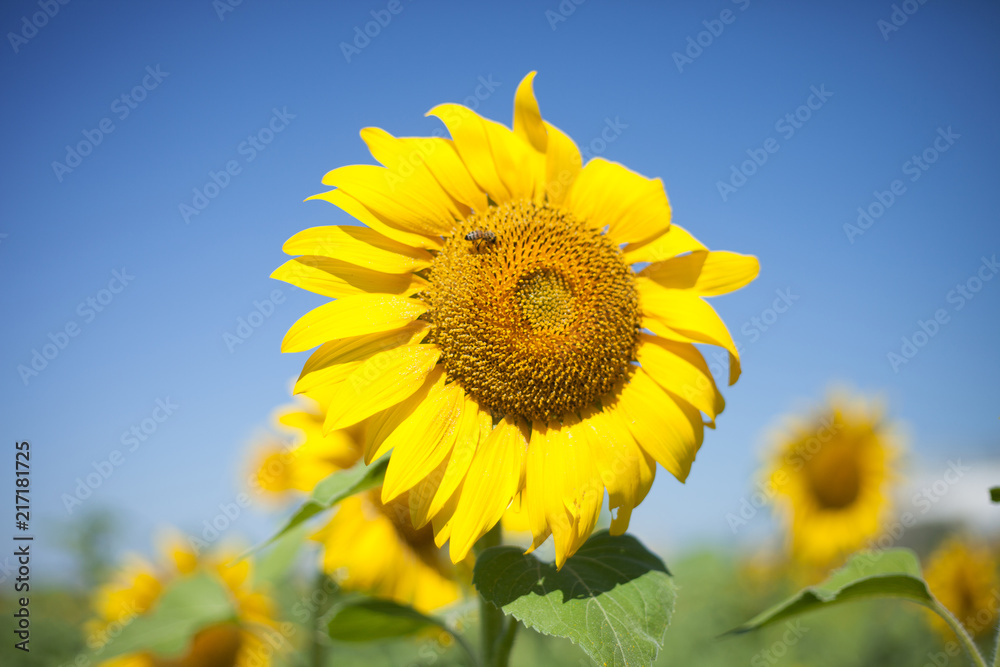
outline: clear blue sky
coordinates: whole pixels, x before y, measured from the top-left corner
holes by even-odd
[[[429,134],[439,123],[422,114],[440,102],[462,102],[479,91],[478,112],[509,124],[516,83],[533,68],[542,114],[585,147],[611,122],[621,131],[593,149],[646,175],[663,177],[678,221],[711,247],[759,255],[762,275],[743,291],[713,301],[744,348],[744,378],[726,393],[728,408],[707,438],[686,487],[663,475],[633,521],[633,530],[649,542],[677,548],[699,541],[734,540],[724,518],[750,490],[764,429],[781,413],[823,395],[836,382],[885,395],[894,414],[910,426],[915,462],[932,469],[951,457],[995,459],[1000,436],[999,277],[984,283],[971,300],[948,293],[980,272],[981,258],[1000,254],[997,204],[1000,7],[991,2],[927,2],[891,32],[892,2],[798,2],[616,3],[588,0],[564,18],[557,3],[411,3],[387,3],[269,3],[247,0],[221,16],[213,2],[69,2],[36,31],[24,28],[40,5],[17,0],[0,9],[4,39],[0,59],[5,90],[0,266],[3,282],[2,436],[31,440],[33,521],[45,541],[67,516],[60,498],[117,449],[122,463],[77,511],[112,506],[129,521],[129,544],[144,549],[156,527],[167,522],[194,529],[237,495],[248,441],[282,402],[306,355],[280,355],[278,345],[289,324],[324,299],[267,278],[284,259],[280,244],[300,228],[350,222],[337,208],[303,199],[324,189],[319,180],[331,167],[372,161],[357,133],[372,124],[398,135]],[[886,357],[941,308],[948,318],[915,356],[894,370]],[[232,352],[223,337],[277,288],[284,301]],[[178,209],[231,160],[239,170],[188,223]],[[168,399],[178,406],[134,452],[120,438]],[[18,370],[68,325],[77,332],[38,375],[23,380]],[[852,243],[844,229],[899,179],[893,203]],[[392,18],[349,62],[343,49],[373,17]],[[749,155],[768,160],[724,198],[719,186]],[[258,539],[269,530],[266,513],[242,515],[234,530]],[[77,163],[65,147],[87,141],[85,133],[102,141]],[[271,123],[276,109],[283,117],[259,149],[245,142]],[[780,289],[796,297],[785,313],[768,313]],[[923,170],[911,161],[925,152],[936,161]],[[128,285],[110,281],[124,268]]]

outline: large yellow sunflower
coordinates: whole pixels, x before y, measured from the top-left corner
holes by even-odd
[[[998,573],[998,559],[987,546],[968,540],[953,538],[940,545],[930,557],[924,571],[925,579],[933,595],[956,616],[974,638],[979,638],[991,635],[997,621],[1000,592],[1000,577]],[[952,630],[937,614],[929,615],[931,624],[946,637],[952,637]]]
[[[879,535],[891,510],[891,488],[897,477],[895,470],[901,439],[896,428],[886,421],[882,407],[877,401],[835,393],[825,405],[807,415],[788,415],[772,437],[775,441],[766,472],[777,510],[786,522],[792,555],[805,563],[823,566],[861,547]]]
[[[696,342],[721,346],[730,352],[729,382],[741,373],[736,348],[724,323],[704,298],[730,292],[750,282],[760,270],[756,257],[710,251],[672,220],[664,185],[599,157],[582,166],[580,152],[565,134],[542,119],[532,88],[533,72],[516,89],[512,131],[457,104],[439,105],[427,113],[442,120],[452,137],[397,138],[376,127],[360,132],[379,165],[355,165],[333,169],[322,181],[336,189],[314,196],[335,204],[364,224],[310,228],[294,235],[283,249],[297,256],[275,271],[274,277],[334,299],[303,316],[287,333],[281,349],[291,353],[319,347],[306,363],[295,389],[330,406],[324,427],[330,431],[362,423],[366,463],[392,451],[381,499],[386,504],[406,494],[418,527],[431,523],[438,545],[450,539],[450,556],[456,563],[499,520],[516,495],[524,504],[536,548],[552,533],[559,567],[588,538],[607,490],[614,516],[611,531],[620,534],[653,482],[656,461],[683,482],[709,426],[725,405]]]
[[[340,503],[329,523],[312,537],[323,546],[322,567],[346,590],[363,592],[411,606],[428,613],[462,598],[461,572],[451,564],[436,544],[430,525],[418,530],[413,528],[407,494],[387,504],[380,502],[381,487],[352,496]],[[318,482],[333,472],[351,467],[361,459],[360,435],[355,427],[322,433],[324,410],[316,403],[283,409],[276,421],[298,433],[298,446],[288,451],[279,447],[261,457],[256,478],[262,489],[283,496],[287,491],[311,492]]]
[[[218,578],[231,595],[237,616],[234,621],[213,625],[202,630],[193,639],[185,654],[177,658],[165,659],[149,653],[126,654],[100,663],[101,667],[264,667],[270,666],[275,647],[285,643],[275,619],[274,604],[267,594],[252,584],[250,560],[237,560],[239,552],[221,550],[200,558],[178,538],[170,538],[166,548],[165,565],[158,567],[138,557],[132,557],[110,581],[95,592],[92,603],[97,616],[87,623],[88,646],[97,650],[110,641],[134,618],[150,612],[155,606],[162,593],[175,581],[198,572],[207,572]]]

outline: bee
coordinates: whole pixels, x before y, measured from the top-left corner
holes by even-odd
[[[468,241],[477,241],[482,240],[493,244],[496,240],[496,236],[495,232],[488,230],[475,230],[466,234],[464,238]]]

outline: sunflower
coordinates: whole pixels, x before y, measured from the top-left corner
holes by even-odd
[[[285,242],[284,251],[295,256],[272,276],[333,299],[299,318],[286,335],[281,348],[289,353],[318,348],[307,361],[295,388],[327,405],[326,430],[363,425],[366,464],[392,451],[380,501],[385,504],[407,496],[417,528],[432,525],[438,545],[448,540],[452,561],[464,560],[473,544],[497,523],[516,496],[524,505],[535,548],[552,535],[559,567],[592,532],[606,491],[614,514],[611,531],[620,535],[652,484],[657,462],[683,482],[709,426],[725,405],[696,343],[718,345],[729,351],[729,383],[741,374],[736,347],[724,323],[703,297],[727,293],[749,283],[760,270],[756,257],[709,250],[672,220],[664,184],[597,157],[582,165],[580,151],[563,132],[542,119],[532,88],[533,71],[519,84],[514,101],[513,131],[455,103],[439,105],[427,113],[442,120],[452,137],[397,138],[378,128],[363,128],[361,135],[379,165],[354,165],[333,169],[322,181],[336,189],[314,196],[334,204],[364,224],[308,228]]]
[[[975,638],[987,637],[992,631],[998,618],[998,600],[1000,596],[1000,577],[998,573],[998,559],[987,546],[958,538],[951,538],[941,545],[931,554],[924,571],[925,579],[932,593],[945,607],[949,609]],[[946,637],[951,637],[952,631],[942,619],[934,613],[931,619],[932,625]]]
[[[193,639],[185,654],[178,658],[164,659],[149,653],[135,653],[119,656],[100,663],[102,667],[263,667],[270,666],[275,644],[283,641],[274,618],[274,604],[267,594],[252,584],[250,560],[237,561],[238,552],[221,551],[200,558],[176,536],[167,542],[165,565],[158,567],[141,558],[132,557],[110,581],[95,592],[93,601],[96,617],[87,623],[88,645],[98,650],[134,618],[151,612],[161,595],[174,582],[198,572],[206,572],[218,578],[230,594],[236,614],[235,620],[203,628]]]
[[[786,522],[792,555],[804,563],[823,567],[855,550],[879,535],[891,510],[890,488],[896,479],[894,470],[901,440],[895,428],[886,422],[881,404],[864,398],[835,393],[825,405],[804,416],[787,416],[772,437],[775,443],[766,472],[774,503]]]
[[[268,438],[255,454],[255,483],[262,489],[273,494],[281,494],[287,491],[311,492],[319,481],[337,471],[351,468],[362,456],[357,429],[348,429],[323,432],[324,413],[318,403],[303,396],[298,404],[286,406],[276,412],[273,419],[279,430],[291,433],[294,443],[291,448],[279,438]]]
[[[450,563],[436,544],[430,525],[421,530],[413,529],[407,494],[386,505],[381,502],[381,487],[355,495],[340,502],[332,519],[312,537],[323,546],[322,567],[345,590],[362,592],[412,606],[420,611],[430,612],[462,598],[460,581],[468,568],[466,563],[462,572]],[[262,489],[283,496],[287,491],[311,492],[317,483],[333,472],[351,467],[361,459],[360,435],[355,428],[322,432],[325,413],[319,404],[312,402],[308,405],[290,407],[281,411],[276,419],[278,423],[297,432],[300,444],[290,451],[279,448],[261,458],[256,478]]]

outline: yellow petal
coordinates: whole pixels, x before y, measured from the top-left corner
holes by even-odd
[[[439,236],[430,236],[410,231],[404,225],[383,216],[378,215],[363,205],[360,201],[341,190],[336,189],[308,197],[306,201],[317,199],[326,201],[335,205],[364,224],[382,235],[400,243],[414,248],[437,249],[442,248],[443,242]]]
[[[489,413],[480,411],[475,401],[466,394],[464,401],[463,411],[458,433],[454,446],[443,466],[423,484],[418,502],[411,505],[411,515],[414,525],[419,528],[426,524],[429,518],[440,512],[447,502],[456,492],[470,465],[479,443],[485,441],[492,429],[492,419]]]
[[[393,273],[389,274],[371,270],[333,258],[318,256],[302,256],[288,261],[272,273],[271,277],[319,294],[334,298],[366,293],[381,293],[408,296],[427,288],[428,283],[414,273]]]
[[[477,212],[485,211],[488,207],[487,194],[478,186],[457,152],[452,140],[440,137],[408,137],[397,139],[408,153],[409,160],[419,157],[439,184],[459,203]]]
[[[757,257],[724,251],[697,251],[686,255],[651,264],[641,271],[639,275],[651,279],[665,288],[690,290],[702,296],[713,296],[727,293],[743,287],[758,275],[760,267]]]
[[[602,229],[608,227],[607,235],[616,243],[636,243],[664,233],[670,227],[671,211],[662,182],[658,179],[649,179],[619,164],[595,157],[583,168],[572,187],[563,205],[593,228]]]
[[[562,203],[570,191],[582,168],[582,158],[578,149],[573,141],[564,133],[554,126],[546,122],[545,126],[548,134],[548,143],[546,157],[546,195],[549,203],[558,205]]]
[[[686,479],[703,437],[701,416],[688,405],[687,410],[669,394],[663,390],[640,368],[633,372],[632,376],[620,391],[618,400],[611,409],[619,413],[638,444],[669,472],[682,482]]]
[[[546,130],[532,86],[536,72],[532,71],[520,82],[515,95],[513,125],[513,132],[540,153],[546,153],[548,141]]]
[[[372,165],[350,165],[332,170],[324,176],[323,183],[343,190],[375,213],[391,220],[413,232],[429,236],[450,234],[456,219],[460,217],[451,200],[437,199],[420,191],[420,184],[412,179],[404,178],[385,168]]]
[[[407,246],[392,240],[369,228],[357,226],[326,226],[310,228],[297,233],[284,244],[283,251],[291,255],[317,255],[335,258],[374,270],[389,273],[404,273],[419,270],[430,265],[433,257],[425,251]]]
[[[366,465],[390,452],[393,443],[388,440],[392,434],[417,408],[428,396],[432,388],[439,384],[444,376],[444,371],[442,365],[437,365],[426,377],[421,387],[409,397],[397,404],[372,416],[364,423],[364,449]]]
[[[725,407],[724,399],[718,390],[709,368],[701,354],[693,345],[640,333],[636,359],[651,378],[664,389],[676,394],[709,416],[713,427],[715,419]]]
[[[642,310],[645,317],[654,321],[651,325],[644,320],[643,325],[660,335],[677,340],[715,345],[726,348],[730,355],[729,381],[730,385],[736,382],[740,374],[739,352],[726,326],[710,304],[695,294],[683,290],[665,289],[648,279],[640,277],[635,280]],[[663,323],[667,330],[656,327],[655,322]],[[679,335],[671,335],[671,331]]]
[[[389,502],[404,492],[409,490],[433,471],[451,451],[459,430],[464,402],[464,391],[455,383],[445,385],[443,375],[440,383],[432,386],[428,395],[402,423],[389,436],[383,446],[392,450],[382,490],[382,502]]]
[[[532,439],[528,449],[525,486],[529,524],[534,535],[532,548],[536,548],[550,530],[553,536],[557,568],[561,568],[565,561],[589,536],[596,522],[603,499],[604,488],[594,463],[592,432],[570,416],[565,424],[533,425]]]
[[[651,487],[655,477],[656,465],[655,460],[637,444],[618,412],[613,410],[605,411],[591,410],[584,413],[583,423],[592,430],[596,439],[592,448],[599,474],[608,492],[609,506],[613,513],[610,530],[613,535],[622,535],[628,527],[631,513],[645,497]]]
[[[357,423],[404,400],[420,388],[425,378],[435,366],[440,356],[440,349],[435,345],[419,345],[393,348],[376,354],[361,362],[339,386],[331,397],[324,425],[325,432],[344,428]]]
[[[676,224],[671,224],[668,230],[660,235],[638,243],[630,243],[622,249],[625,259],[628,263],[649,262],[657,262],[669,259],[683,253],[708,249],[685,229]]]
[[[398,138],[379,128],[362,128],[361,135],[373,156],[392,172],[406,181],[407,187],[418,198],[428,206],[431,201],[448,209],[453,218],[462,219],[470,215],[470,207],[456,201],[435,177],[425,161],[424,156],[432,154],[434,150],[442,147],[440,143],[435,143],[435,138]]]
[[[377,294],[373,295],[364,294],[345,297],[318,307],[307,313],[290,328],[282,343],[282,352],[297,352],[306,350],[332,340],[398,329],[413,321],[428,309],[428,305],[401,296]]]
[[[501,124],[483,118],[471,110],[457,104],[442,104],[427,113],[440,118],[448,128],[460,157],[480,187],[498,204],[513,200],[531,199],[541,201],[544,173],[544,158],[527,143]]]
[[[306,393],[320,386],[342,381],[356,368],[359,363],[375,354],[398,346],[415,345],[423,340],[429,331],[429,325],[422,321],[416,321],[398,329],[346,338],[325,343],[312,354],[306,362],[294,390],[295,394]]]
[[[451,521],[450,555],[452,562],[456,563],[464,559],[474,544],[499,521],[517,491],[527,442],[527,426],[505,416],[477,450],[464,480],[460,498]]]

